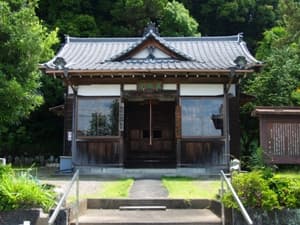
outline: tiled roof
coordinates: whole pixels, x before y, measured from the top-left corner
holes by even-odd
[[[53,59],[42,65],[47,69],[55,69],[53,62],[56,57],[63,57],[67,63],[66,67],[70,70],[101,71],[101,70],[110,71],[143,71],[174,70],[193,70],[197,71],[206,70],[227,70],[235,66],[234,60],[239,56],[244,56],[247,61],[247,68],[251,68],[262,64],[253,57],[246,47],[246,43],[242,40],[240,35],[213,37],[160,37],[150,32],[143,37],[137,38],[87,38],[67,37],[67,41],[61,49]],[[118,57],[122,56],[143,43],[150,35],[157,41],[171,51],[184,58],[186,60],[181,60],[169,58],[165,59],[128,59],[121,61],[117,61]]]

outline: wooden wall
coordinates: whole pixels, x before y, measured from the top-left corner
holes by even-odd
[[[225,142],[219,141],[206,141],[194,140],[182,139],[181,144],[181,165],[184,166],[193,166],[202,167],[217,166],[221,166],[223,165],[224,143]]]
[[[275,116],[260,116],[260,141],[261,145],[264,150],[265,154],[265,158],[268,162],[276,164],[300,164],[300,116],[282,116],[279,115]]]
[[[75,156],[74,157],[74,163],[83,166],[96,166],[94,165],[103,166],[118,166],[120,163],[120,142],[118,138],[113,140],[113,139],[109,140],[105,139],[99,140],[90,140],[78,141],[77,144],[77,152]]]

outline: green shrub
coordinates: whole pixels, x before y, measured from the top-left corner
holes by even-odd
[[[264,151],[262,147],[258,147],[251,155],[250,160],[250,168],[255,169],[261,169],[265,167],[266,165],[264,157]]]
[[[54,205],[55,201],[55,193],[50,190],[45,188],[41,185],[35,180],[31,179],[28,174],[24,173],[20,176],[17,176],[13,171],[10,166],[0,166],[0,183],[1,181],[0,190],[0,211],[7,211],[21,208],[26,209],[34,207],[40,207],[47,211]]]
[[[0,179],[3,179],[1,178],[9,175],[12,175],[14,173],[12,167],[11,169],[11,165],[5,165],[7,166],[1,165],[0,166]]]
[[[269,210],[275,209],[276,208],[280,208],[276,193],[270,189],[267,181],[263,178],[263,174],[259,171],[256,171],[248,173],[234,174],[232,181],[233,186],[244,205],[248,207],[257,208],[263,208]],[[222,200],[226,207],[233,208],[238,208],[238,204],[234,201],[230,192],[226,192]]]
[[[270,170],[259,170],[246,173],[234,174],[232,180],[233,186],[242,202],[246,207],[257,208],[261,208],[267,210],[279,209],[284,208],[300,208],[300,184],[299,180],[289,178],[281,177],[274,177]],[[225,206],[229,208],[238,208],[237,203],[233,200],[233,196],[230,192],[226,192],[222,200]]]
[[[300,182],[294,179],[283,177],[273,177],[269,182],[270,188],[276,192],[278,197],[278,199],[280,206],[287,208],[296,208],[300,207]]]

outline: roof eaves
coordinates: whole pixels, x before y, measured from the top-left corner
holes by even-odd
[[[258,106],[252,111],[251,115],[253,116],[270,115],[299,115],[300,113],[300,107],[284,106]]]
[[[240,44],[242,50],[248,58],[250,58],[254,63],[255,61],[255,65],[263,64],[262,63],[262,62],[254,58],[250,52],[249,51],[247,47],[247,46],[246,42],[242,41],[238,44]]]
[[[88,74],[107,74],[111,75],[112,73],[117,74],[131,74],[142,73],[140,74],[149,73],[184,73],[211,74],[220,74],[218,75],[224,74],[228,75],[231,71],[230,69],[212,69],[190,68],[191,69],[183,68],[168,68],[164,69],[158,68],[132,68],[128,69],[124,68],[123,69],[119,67],[118,68],[112,69],[97,69],[93,70],[87,69],[72,69],[68,70],[69,74],[78,74],[83,75]],[[45,71],[46,74],[62,74],[64,70],[59,70],[50,68],[46,70]],[[255,71],[247,69],[245,70],[237,70],[235,71],[236,75],[241,76],[242,76],[246,73],[252,73]]]

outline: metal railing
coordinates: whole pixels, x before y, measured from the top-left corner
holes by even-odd
[[[73,176],[71,181],[67,189],[64,193],[56,207],[48,222],[48,225],[53,225],[58,215],[59,211],[65,202],[66,199],[71,190],[72,187],[75,182],[76,182],[76,219],[76,225],[78,225],[79,204],[79,170],[76,170],[76,171]]]
[[[227,185],[228,188],[231,192],[235,201],[236,201],[240,209],[242,214],[248,225],[253,225],[253,222],[250,217],[248,213],[243,204],[239,198],[232,185],[230,181],[227,177],[223,171],[223,170],[220,171],[221,175],[221,199],[223,198],[224,190],[224,180]],[[222,205],[222,225],[225,225],[225,210],[223,202]]]
[[[28,168],[15,168],[13,169],[16,175],[18,176],[22,176],[29,177],[29,178],[37,180],[38,175],[37,168],[35,167],[32,167]]]

